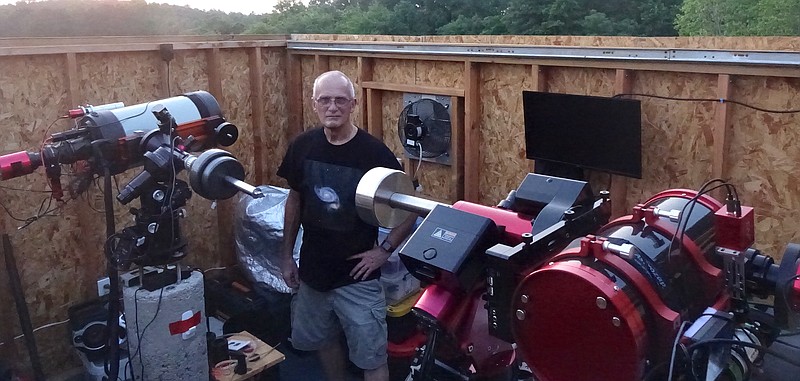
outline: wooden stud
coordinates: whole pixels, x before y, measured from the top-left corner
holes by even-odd
[[[373,75],[374,62],[372,59],[363,57],[358,57],[358,76],[356,81],[360,89],[360,93],[358,96],[360,102],[359,107],[360,107],[359,120],[359,127],[370,130],[368,112],[369,106],[367,100],[367,88],[364,87],[364,83],[367,82],[372,81]]]
[[[446,96],[464,97],[465,93],[464,89],[438,87],[432,86],[425,86],[410,84],[400,84],[380,82],[370,81],[366,81],[362,83],[362,87],[368,89],[374,89],[388,91],[392,91],[408,93],[431,94]]]
[[[325,55],[315,55],[314,57],[315,65],[315,69],[316,75],[322,74],[330,70],[329,61],[329,56]]]
[[[544,66],[536,64],[532,64],[531,67],[531,75],[532,81],[531,90],[539,92],[546,92],[548,87],[547,85],[548,75],[547,68]],[[529,170],[532,174],[534,172],[535,162],[531,159],[529,166]]]
[[[167,98],[171,96],[170,67],[170,62],[165,61],[161,61],[158,66],[159,84],[159,93],[161,98]]]
[[[249,73],[251,108],[251,125],[253,129],[254,175],[254,180],[256,184],[263,184],[266,175],[264,171],[263,144],[263,139],[262,137],[266,130],[264,112],[265,103],[262,76],[264,65],[263,66],[262,49],[259,47],[249,49]]]
[[[234,255],[233,228],[232,205],[230,200],[226,200],[217,202],[217,219],[218,241],[217,251],[213,251],[216,258],[209,259],[211,263],[217,263],[226,265],[234,263]],[[219,49],[215,48],[207,51],[207,65],[206,70],[207,72],[209,92],[219,101],[224,100],[222,84],[220,73],[220,66]]]
[[[726,179],[725,162],[729,149],[730,143],[730,115],[727,102],[715,103],[714,127],[713,134],[714,135],[712,170],[712,177],[717,178]],[[722,99],[730,99],[731,93],[731,76],[726,74],[722,74],[718,76],[717,98]],[[722,189],[714,193],[720,199],[724,199],[725,195]]]
[[[629,209],[627,202],[627,186],[628,180],[625,176],[611,175],[610,197],[612,208],[612,213],[611,218],[617,218],[627,213]],[[614,90],[614,94],[621,94],[630,93],[632,88],[632,80],[633,72],[621,69],[616,71]]]
[[[207,51],[206,55],[207,63],[207,72],[209,91],[213,96],[219,100],[222,99],[222,86],[219,68],[220,64],[219,53],[219,48],[214,48]]]
[[[67,107],[71,109],[79,105],[83,101],[80,89],[80,80],[79,67],[77,61],[77,54],[68,52],[65,56],[66,65],[65,84],[67,91],[66,97]],[[77,220],[79,225],[83,226],[87,226],[98,217],[96,214],[92,213],[91,209],[85,208],[76,208]],[[85,272],[81,274],[81,283],[90,283],[95,280],[97,274],[90,272]],[[91,247],[91,237],[83,236],[79,239],[83,247]],[[89,202],[93,202],[93,198],[89,197]]]
[[[547,92],[547,82],[548,78],[547,73],[547,67],[542,65],[534,64],[531,67],[532,86],[531,87],[533,91],[543,92]]]
[[[451,149],[450,154],[451,176],[451,189],[450,200],[456,201],[464,198],[464,109],[465,105],[463,97],[451,97],[451,106],[450,110],[451,120]]]
[[[368,116],[367,123],[367,131],[380,140],[383,140],[382,99],[382,95],[380,90],[372,89],[367,89],[366,107]]]
[[[287,65],[286,69],[287,79],[287,92],[288,126],[286,130],[287,140],[290,140],[299,134],[303,131],[303,111],[302,106],[303,102],[302,69],[300,57],[291,53],[287,53]]]
[[[79,88],[79,84],[77,59],[77,55],[74,53],[67,53],[66,56],[67,69],[66,78],[68,92],[67,93],[67,97],[68,107],[76,107],[80,101]]]
[[[480,88],[481,84],[480,73],[480,64],[472,61],[465,61],[465,69],[464,112],[464,153],[463,157],[464,167],[464,200],[471,202],[480,202],[480,180],[482,163],[482,159],[480,154],[481,142],[481,135],[480,126],[482,110]]]

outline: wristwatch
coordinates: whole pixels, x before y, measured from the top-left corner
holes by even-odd
[[[394,252],[396,248],[386,239],[385,239],[380,243],[379,247],[389,253],[393,253]]]

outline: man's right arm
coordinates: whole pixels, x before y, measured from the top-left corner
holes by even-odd
[[[294,248],[300,226],[300,217],[302,209],[302,201],[299,193],[290,189],[285,205],[284,216],[283,243],[281,257],[281,269],[284,280],[288,286],[295,289],[299,287],[299,278],[298,269],[293,257]]]

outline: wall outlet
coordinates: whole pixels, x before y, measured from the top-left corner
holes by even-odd
[[[100,279],[97,281],[97,288],[98,296],[101,297],[105,295],[110,293],[110,281],[109,277],[105,277]]]

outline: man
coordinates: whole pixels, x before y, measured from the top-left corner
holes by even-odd
[[[410,218],[392,231],[383,242],[377,244],[377,228],[359,220],[355,204],[355,190],[360,179],[368,170],[376,167],[401,168],[394,154],[380,141],[354,125],[350,118],[357,104],[354,87],[350,79],[338,70],[321,74],[314,82],[312,102],[321,126],[302,133],[292,141],[277,174],[286,179],[290,187],[285,209],[283,257],[281,267],[283,277],[287,284],[297,291],[292,304],[292,343],[299,350],[317,350],[324,370],[330,381],[345,380],[345,355],[339,339],[343,331],[348,344],[350,360],[364,371],[364,381],[385,381],[389,379],[386,349],[387,344],[386,305],[383,291],[379,282],[380,268],[394,249],[410,232],[414,218]],[[304,230],[301,249],[299,271],[292,257],[292,251],[301,223]]]

